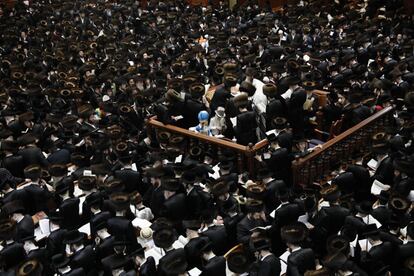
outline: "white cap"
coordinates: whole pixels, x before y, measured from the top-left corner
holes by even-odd
[[[105,102],[110,100],[110,97],[108,95],[104,95],[102,98],[102,101]]]
[[[307,62],[308,60],[309,62],[310,58],[309,56],[305,54],[303,57],[303,60]]]
[[[264,84],[265,83],[268,83],[270,81],[268,77],[266,75],[263,79]]]

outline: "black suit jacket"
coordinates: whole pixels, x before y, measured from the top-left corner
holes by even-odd
[[[83,268],[87,274],[88,273],[96,270],[96,254],[94,250],[91,245],[87,245],[89,246],[86,246],[81,250],[77,252],[71,257],[70,266],[74,268]]]
[[[41,167],[46,168],[49,164],[49,163],[43,154],[40,148],[39,148],[35,146],[30,146],[23,149],[19,150],[17,154],[23,157],[23,168],[28,166],[34,164],[40,165]]]
[[[265,257],[261,262],[260,260],[259,265],[258,276],[267,276],[280,275],[281,269],[280,262],[278,258],[277,258],[272,254]]]
[[[17,240],[24,239],[22,238],[33,236],[34,232],[34,225],[32,217],[29,215],[25,215],[23,219],[18,223],[16,229],[17,227],[16,240]]]
[[[54,255],[64,252],[65,248],[65,243],[64,245],[63,240],[66,234],[67,230],[63,229],[59,229],[50,233],[48,237],[46,246],[48,253],[49,258],[50,258]]]
[[[77,229],[81,221],[80,219],[79,212],[79,198],[68,198],[61,203],[59,208],[61,216],[63,217],[62,223],[61,227],[67,229]]]
[[[217,226],[215,225],[210,227],[205,231],[200,234],[201,236],[205,236],[209,238],[212,244],[212,250],[214,254],[219,255],[224,255],[227,251],[229,249],[227,235],[226,228],[223,226]]]
[[[204,276],[225,276],[226,274],[226,261],[224,257],[222,256],[215,256],[207,262],[205,266],[203,267],[201,275]]]
[[[304,275],[304,273],[308,270],[314,270],[315,268],[315,257],[313,252],[312,249],[307,248],[305,249],[302,248],[297,251],[291,253],[288,258],[287,263],[287,268],[286,275],[289,276],[297,276]]]

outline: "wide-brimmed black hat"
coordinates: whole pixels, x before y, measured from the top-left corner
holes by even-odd
[[[330,201],[334,201],[338,199],[341,195],[341,193],[337,185],[335,184],[331,184],[333,185],[326,185],[321,188],[320,193],[320,194],[325,200]]]
[[[154,230],[153,235],[153,239],[154,243],[157,247],[164,248],[170,248],[176,239],[176,235],[174,230],[170,227],[162,227],[164,228]]]
[[[17,224],[15,220],[11,219],[4,219],[0,221],[0,239],[3,240],[8,240],[13,239],[16,233],[16,226]]]
[[[129,206],[130,203],[129,196],[128,194],[119,192],[115,192],[117,193],[112,193],[110,196],[110,200],[113,205],[117,211],[119,211],[126,210]]]
[[[79,230],[71,230],[66,233],[64,238],[63,241],[64,244],[71,244],[78,243],[82,241],[86,238],[86,234],[83,233],[78,231]]]
[[[340,235],[336,235],[328,238],[327,243],[327,251],[328,253],[341,252],[346,255],[349,251],[349,242],[350,242],[348,238],[344,236]]]
[[[186,251],[182,248],[178,249],[175,249],[170,251],[164,256],[160,259],[158,267],[158,270],[162,272],[166,275],[177,275],[185,273],[188,265],[185,252]]]
[[[70,259],[63,254],[59,253],[60,254],[53,255],[52,258],[52,263],[53,267],[57,269],[66,267],[69,264],[70,260]]]
[[[256,90],[255,86],[251,83],[246,81],[244,81],[240,84],[239,91],[241,92],[245,92],[249,95],[247,96],[253,96]]]
[[[388,203],[391,209],[395,212],[400,214],[406,212],[409,207],[410,207],[410,203],[404,198],[399,196],[393,196],[389,201]]]
[[[161,181],[161,188],[168,191],[177,191],[181,188],[181,184],[178,179],[172,178],[163,178]]]
[[[397,157],[393,160],[393,164],[394,168],[401,172],[406,174],[409,176],[413,176],[414,174],[414,156],[407,155],[404,155]]]
[[[371,237],[377,236],[379,235],[379,231],[376,224],[369,224],[365,226],[359,238],[361,239]]]
[[[228,251],[225,255],[225,256],[229,270],[235,273],[241,274],[247,272],[250,268],[252,264],[252,260],[244,248],[242,244],[239,244]]]
[[[20,200],[16,200],[8,202],[2,206],[3,211],[8,214],[10,215],[16,213],[24,213],[25,209],[23,202]]]
[[[97,178],[95,177],[97,176],[80,176],[78,179],[78,185],[80,189],[88,191],[93,190],[91,189],[95,188]]]
[[[246,212],[251,213],[259,212],[263,211],[264,205],[262,201],[260,200],[252,199],[248,199],[245,204]]]
[[[62,222],[63,218],[63,217],[59,211],[55,210],[51,210],[48,215],[48,218],[50,222],[54,223],[58,223]]]
[[[16,270],[16,276],[39,276],[43,275],[43,267],[41,263],[37,260],[32,258],[32,259],[25,260],[24,262],[20,263]]]
[[[363,214],[370,214],[372,210],[372,203],[369,201],[362,201],[362,202],[356,205],[356,207],[355,207],[357,211]]]
[[[223,180],[219,180],[214,183],[212,183],[210,190],[211,193],[216,197],[218,197],[228,192],[229,192],[230,186],[228,182]]]
[[[42,169],[39,164],[33,164],[24,168],[24,173],[25,177],[26,177],[33,180],[36,179],[40,178]]]
[[[323,265],[330,269],[335,270],[341,269],[345,263],[346,263],[347,259],[346,255],[341,252],[332,252],[334,253],[329,253],[322,261]]]
[[[258,251],[266,249],[266,250],[271,248],[271,245],[270,240],[269,240],[265,238],[258,238],[260,239],[256,239],[252,240],[252,248],[254,251]]]
[[[281,229],[281,233],[282,241],[283,239],[286,243],[297,244],[298,244],[304,241],[307,237],[308,232],[307,228],[304,223],[298,222],[296,222],[282,227]]]
[[[50,164],[49,170],[48,170],[51,176],[58,177],[65,176],[67,173],[67,166],[64,164],[52,164],[51,166]]]
[[[277,86],[275,84],[271,83],[268,83],[264,85],[263,86],[262,90],[264,94],[265,95],[269,97],[274,97],[277,93]]]

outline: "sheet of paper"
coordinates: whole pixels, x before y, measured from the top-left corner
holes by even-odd
[[[372,246],[367,239],[362,239],[364,240],[359,240],[358,242],[360,246],[362,252],[363,251],[368,251],[370,250]]]
[[[78,229],[79,232],[87,234],[89,237],[91,234],[90,223],[88,223],[84,225]]]
[[[34,231],[35,241],[37,242],[47,237],[48,237],[49,234],[45,234],[41,232],[43,231],[39,228],[41,227],[37,227],[37,229],[36,227]]]
[[[176,157],[175,162],[176,163],[181,163],[182,161],[182,159],[183,155],[180,155]]]
[[[203,272],[196,267],[188,271],[188,274],[191,276],[197,276],[201,274]]]
[[[308,221],[308,214],[305,214],[298,217],[298,222],[307,223]]]
[[[236,127],[237,125],[237,117],[234,117],[230,118],[231,124],[232,122],[233,127]]]
[[[49,234],[50,232],[50,228],[49,219],[43,219],[39,220],[39,226],[43,234]]]
[[[371,169],[375,171],[377,169],[377,165],[378,163],[375,159],[371,159],[367,164],[367,166]]]
[[[388,185],[384,184],[377,180],[374,180],[371,189],[371,193],[374,195],[378,195],[382,192],[380,191],[386,191],[390,189],[391,187]]]
[[[217,165],[212,168],[214,171],[214,173],[208,173],[210,177],[212,177],[214,179],[218,179],[220,176],[219,170],[220,170],[218,165]]]
[[[132,224],[134,227],[138,227],[142,229],[144,228],[148,228],[153,224],[147,220],[139,218],[135,218],[132,222]]]
[[[411,190],[408,196],[408,199],[412,202],[414,202],[414,190]]]
[[[285,251],[279,258],[280,260],[281,270],[281,274],[279,275],[282,275],[286,273],[287,267],[287,262],[288,258],[291,253],[289,251]]]
[[[156,264],[157,266],[159,262],[159,261],[162,257],[160,250],[162,249],[155,247],[147,251],[145,251],[145,258],[152,257],[153,257]]]

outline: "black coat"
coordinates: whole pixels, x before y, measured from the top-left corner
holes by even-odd
[[[231,96],[229,89],[223,86],[217,88],[211,100],[210,106],[211,110],[211,114],[214,114],[215,110],[220,106],[225,107],[227,101]]]
[[[35,146],[30,146],[23,149],[19,150],[17,154],[23,157],[23,164],[24,168],[30,165],[36,164],[42,166],[40,167],[46,168],[49,164],[49,163],[43,154],[40,148],[39,148]]]
[[[15,235],[16,240],[20,240],[26,237],[29,237],[34,235],[34,225],[32,217],[29,215],[25,215],[23,219],[18,223],[16,228],[17,230],[16,237]]]
[[[249,111],[241,113],[237,117],[237,126],[234,128],[235,132],[235,136],[237,140],[237,144],[238,143],[242,145],[247,145],[252,142],[253,146],[257,141],[256,128],[257,128],[256,115],[254,111]]]
[[[96,254],[92,246],[88,245],[89,246],[86,246],[82,249],[74,254],[71,258],[70,262],[70,266],[74,268],[83,268],[87,274],[93,271],[96,271]]]
[[[259,268],[257,274],[259,276],[267,276],[280,275],[281,269],[280,262],[278,258],[277,258],[272,254],[267,256],[264,259],[259,262]]]
[[[229,248],[227,234],[225,226],[217,226],[215,225],[210,227],[205,231],[200,234],[201,236],[205,236],[209,238],[212,244],[212,250],[214,254],[219,255],[223,255],[227,252]]]
[[[81,221],[80,219],[79,212],[79,198],[68,198],[61,203],[59,209],[60,213],[63,218],[61,227],[67,229],[77,229]]]
[[[264,222],[262,221],[251,220],[246,215],[237,225],[237,239],[239,243],[247,244],[250,238],[251,233],[250,230],[256,227],[260,226],[264,226]]]
[[[204,276],[225,276],[226,274],[226,261],[224,257],[222,256],[215,256],[207,262],[205,266],[203,267],[201,275]]]
[[[48,237],[47,240],[46,246],[48,253],[49,258],[59,253],[61,253],[65,251],[65,244],[63,243],[67,230],[63,229],[57,229],[59,230],[52,231]]]
[[[308,248],[304,249],[303,248],[298,250],[291,253],[288,258],[287,263],[287,268],[286,275],[289,276],[295,276],[304,275],[304,273],[308,270],[314,270],[315,268],[315,257],[313,252],[312,249]]]

